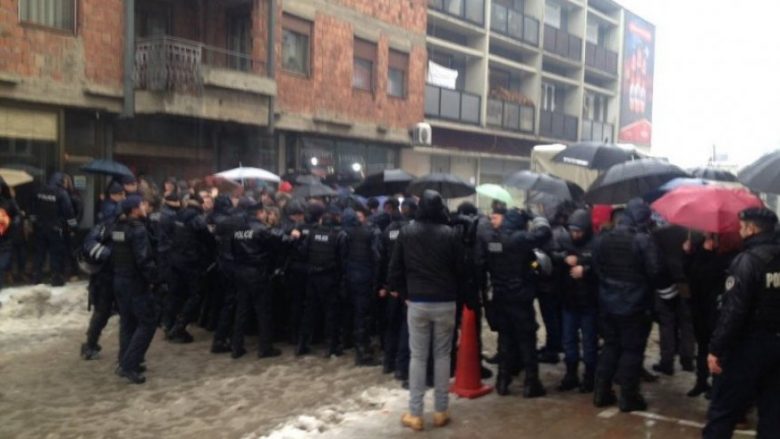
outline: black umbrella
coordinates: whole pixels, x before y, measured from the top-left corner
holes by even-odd
[[[780,194],[780,150],[766,154],[753,163],[742,169],[738,175],[738,180],[751,189],[758,192],[776,194]]]
[[[699,167],[688,169],[689,174],[694,177],[709,180],[727,182],[738,182],[737,177],[732,173],[728,171],[716,168],[708,167]]]
[[[314,184],[307,184],[298,186],[294,189],[292,194],[294,198],[301,198],[305,199],[309,198],[328,197],[332,197],[337,195],[337,192],[329,187],[321,183],[316,183]]]
[[[111,160],[105,159],[97,159],[81,167],[80,169],[85,172],[94,174],[107,175],[117,177],[134,177],[134,175],[127,166]]]
[[[593,182],[585,195],[585,200],[592,204],[622,204],[633,198],[642,196],[658,188],[667,182],[678,177],[689,177],[687,173],[678,167],[670,163],[656,159],[642,159],[624,163],[614,166],[601,175]]]
[[[421,196],[425,190],[435,190],[444,198],[458,198],[473,195],[476,191],[475,187],[462,179],[451,174],[439,173],[433,173],[418,178],[412,181],[409,185],[407,190],[413,195]]]
[[[564,163],[599,170],[605,170],[617,164],[633,160],[637,160],[643,158],[636,151],[610,144],[595,142],[583,142],[568,146],[552,158],[554,162]]]
[[[390,195],[404,192],[408,187],[410,182],[414,180],[414,176],[400,169],[389,169],[367,176],[363,182],[355,188],[355,193],[367,197]]]
[[[584,191],[580,187],[573,183],[550,175],[525,170],[516,172],[505,178],[503,185],[526,191],[544,193],[556,197],[562,201],[571,200],[576,200],[582,197]]]

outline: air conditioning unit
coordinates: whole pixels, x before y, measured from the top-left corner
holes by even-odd
[[[427,123],[417,123],[414,127],[412,131],[412,145],[430,146],[432,143],[432,130],[431,126]]]

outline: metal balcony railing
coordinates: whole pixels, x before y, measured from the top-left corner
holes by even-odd
[[[525,105],[489,98],[487,105],[486,125],[494,127],[514,131],[533,133],[535,120],[535,108],[529,105]]]
[[[242,71],[259,75],[264,74],[264,62],[253,58],[249,55],[243,53],[206,45],[199,42],[168,36],[163,36],[136,40],[134,81],[137,88],[155,91],[163,91],[172,90],[182,92],[198,93],[202,90],[203,82],[202,66]]]
[[[478,125],[482,122],[480,116],[481,100],[481,96],[463,91],[444,88],[429,84],[426,84],[425,93],[425,115],[431,117]]]
[[[519,41],[527,43],[535,46],[539,46],[539,20],[523,15],[522,13],[495,3],[491,7],[491,30]]]
[[[615,52],[589,42],[586,43],[585,60],[585,64],[590,67],[616,76],[618,72],[618,54]]]
[[[542,136],[557,139],[572,141],[577,141],[578,118],[567,114],[542,110],[540,113],[540,121],[539,134]]]
[[[544,25],[544,39],[543,44],[544,50],[558,55],[565,58],[580,62],[582,61],[582,39],[549,25]]]
[[[451,16],[479,25],[484,25],[484,0],[428,0],[428,7]]]
[[[586,119],[582,119],[582,132],[581,139],[584,141],[594,141],[608,143],[613,143],[613,138],[614,128],[613,124]]]

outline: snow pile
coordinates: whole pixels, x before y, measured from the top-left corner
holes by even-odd
[[[371,387],[363,392],[358,396],[335,405],[326,406],[318,409],[313,415],[301,415],[283,424],[267,435],[260,437],[260,439],[300,439],[330,432],[345,421],[368,417],[384,409],[389,403],[408,398],[408,392],[400,389],[389,389],[381,387]],[[258,439],[258,434],[251,434],[243,437],[243,439]]]

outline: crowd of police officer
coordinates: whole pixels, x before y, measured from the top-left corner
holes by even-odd
[[[563,350],[566,372],[557,390],[593,392],[595,406],[604,407],[617,403],[621,411],[646,410],[639,383],[648,377],[643,364],[648,337],[660,304],[671,310],[672,299],[686,303],[698,347],[695,365],[689,364],[693,354],[678,348],[664,354],[658,370],[669,374],[669,357],[680,354],[684,370],[696,369],[696,383],[689,396],[706,395],[712,399],[705,437],[727,437],[752,404],[758,405],[760,437],[780,437],[780,250],[776,215],[767,209],[750,209],[741,214],[742,253],[720,251],[716,235],[689,239],[682,244],[682,276],[673,275],[647,204],[637,198],[615,213],[608,224],[594,227],[588,209],[561,210],[551,220],[495,202],[490,215],[480,215],[474,206],[465,202],[448,219],[465,243],[459,304],[476,310],[498,334],[498,352],[486,361],[497,363],[496,391],[507,396],[514,378],[524,373],[522,395],[531,398],[547,393],[539,377],[539,362],[555,362]],[[410,355],[404,296],[388,289],[388,268],[398,233],[415,218],[416,202],[389,198],[381,208],[373,199],[366,207],[353,198],[296,200],[270,194],[234,196],[195,190],[172,180],[155,197],[140,188],[134,177],[112,180],[103,196],[97,225],[88,232],[81,250],[82,265],[90,272],[89,293],[92,315],[81,353],[86,360],[99,356],[99,336],[115,309],[120,314],[120,339],[117,374],[135,383],[145,382],[145,354],[158,326],[171,344],[194,341],[188,327],[195,322],[213,331],[211,353],[245,356],[245,333],[257,333],[259,358],[281,355],[273,342],[283,338],[294,344],[296,356],[311,354],[316,343],[324,343],[327,357],[353,348],[356,365],[382,365],[385,372],[407,381]],[[62,262],[76,218],[65,174],[56,174],[36,198],[38,260],[49,253],[53,284],[63,283]],[[548,345],[538,352],[534,300],[541,302]],[[691,292],[685,298],[678,292],[683,282]],[[38,276],[43,261],[36,261]]]

